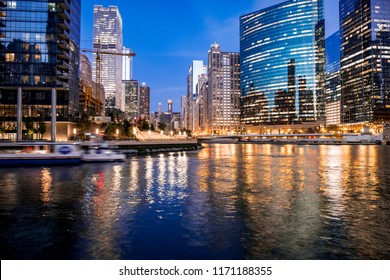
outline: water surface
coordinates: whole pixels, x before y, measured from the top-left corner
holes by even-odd
[[[184,152],[131,157],[125,163],[86,164],[71,166],[12,168],[0,168],[0,181],[1,259],[390,259],[390,146],[313,146],[258,144],[213,144],[198,152]]]

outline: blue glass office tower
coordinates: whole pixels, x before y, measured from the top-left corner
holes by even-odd
[[[8,1],[0,0],[0,105],[1,127],[4,133],[21,141],[22,131],[22,118],[31,117],[35,122],[52,120],[51,140],[56,140],[56,121],[70,121],[79,109],[78,99],[79,93],[79,60],[81,0],[18,0]]]
[[[326,49],[326,73],[332,73],[340,71],[340,33],[341,32],[337,31],[325,39],[325,43]]]
[[[343,122],[352,124],[355,123],[381,123],[390,121],[390,1],[386,0],[340,0],[340,25],[341,47],[341,78],[342,84],[341,88],[342,112]]]
[[[290,0],[277,5],[245,15],[240,17],[240,32],[241,94],[242,122],[245,126],[289,124],[323,121],[324,117],[324,104],[323,89],[325,77],[324,34],[323,0]]]

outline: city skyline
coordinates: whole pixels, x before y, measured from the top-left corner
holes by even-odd
[[[285,1],[275,0],[265,2],[261,1],[214,1],[210,3],[195,1],[168,1],[168,3],[156,3],[152,6],[140,1],[133,1],[131,10],[122,1],[112,0],[85,0],[82,4],[81,48],[92,49],[93,5],[102,5],[106,7],[110,5],[118,7],[123,19],[123,44],[134,51],[137,55],[133,61],[133,79],[147,83],[151,91],[151,110],[156,112],[159,101],[163,103],[165,112],[166,100],[173,99],[173,110],[179,113],[181,105],[181,96],[186,94],[186,80],[189,66],[193,60],[207,60],[208,49],[212,43],[217,42],[225,51],[234,52],[239,51],[239,17],[244,14],[265,8]],[[338,30],[338,0],[325,0],[326,37]]]

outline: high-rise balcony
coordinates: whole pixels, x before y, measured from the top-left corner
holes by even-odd
[[[65,29],[63,29],[59,28],[58,31],[58,35],[60,38],[69,40],[70,38],[70,33]]]
[[[57,80],[56,85],[57,88],[68,89],[69,89],[69,83],[62,80]]]
[[[59,18],[58,21],[59,26],[64,29],[69,30],[70,30],[70,25],[69,21],[63,18]]]
[[[66,70],[70,68],[70,67],[69,63],[63,60],[61,62],[60,60],[57,64],[57,68]]]
[[[66,40],[58,40],[57,42],[57,46],[62,49],[65,50],[69,50],[70,46],[68,41]]]
[[[57,52],[57,56],[62,59],[65,60],[69,60],[69,53],[66,51],[62,50],[58,50]]]
[[[70,9],[70,0],[58,0],[58,3],[61,8],[69,11]]]
[[[65,9],[59,8],[58,13],[59,11],[59,16],[64,19],[69,20],[70,20],[70,15],[69,11]]]
[[[56,75],[57,73],[57,78],[62,81],[69,81],[69,73],[67,71],[57,70]]]

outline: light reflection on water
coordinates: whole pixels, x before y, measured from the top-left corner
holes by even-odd
[[[0,169],[0,176],[3,186],[0,190],[2,259],[14,258],[19,259],[388,259],[390,255],[390,190],[390,146],[301,146],[297,145],[213,144],[198,152],[180,152],[129,158],[126,163],[88,164],[79,166],[32,168]]]

